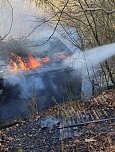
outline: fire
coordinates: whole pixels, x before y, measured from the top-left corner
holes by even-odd
[[[41,64],[40,60],[33,59],[35,58],[29,53],[28,54],[28,61],[26,65],[28,69],[34,68],[40,66],[41,66]]]
[[[15,72],[19,70],[23,70],[23,71],[38,67],[39,67],[50,61],[51,59],[48,57],[47,56],[42,58],[36,58],[33,56],[28,52],[27,54],[27,58],[25,60],[21,58],[21,57],[14,53],[9,51],[7,51],[12,57],[12,59],[10,59],[8,64],[8,68],[10,71],[14,71]],[[65,53],[61,52],[62,53],[59,53],[57,57],[61,59],[63,59],[67,57],[67,55]]]
[[[12,66],[12,70],[15,71],[17,71],[18,67],[16,63],[11,59],[9,60],[11,61],[9,61]],[[11,65],[9,68],[11,69]]]
[[[14,71],[15,72],[19,70],[19,69],[24,71],[27,70],[38,67],[42,66],[42,63],[46,63],[46,62],[50,61],[50,58],[46,57],[42,58],[39,58],[35,59],[29,52],[27,55],[27,61],[25,62],[21,57],[16,54],[12,52],[8,51],[8,52],[15,60],[15,61],[12,59],[10,59],[8,64],[8,68],[10,71]]]
[[[22,57],[20,57],[14,53],[13,52],[9,52],[9,54],[13,56],[18,62],[21,70],[26,70],[26,67],[24,61],[20,58]],[[15,68],[19,66],[15,63],[17,62],[12,61],[14,65],[14,71],[16,71],[16,69]]]

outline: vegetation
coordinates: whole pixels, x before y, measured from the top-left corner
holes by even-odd
[[[93,97],[85,102],[81,101],[73,102],[74,98],[71,94],[71,91],[68,97],[68,102],[63,104],[57,105],[49,109],[38,114],[38,105],[36,95],[34,95],[29,99],[27,101],[29,107],[32,114],[31,117],[32,119],[26,122],[21,121],[20,125],[16,125],[19,121],[17,120],[11,126],[8,124],[13,122],[7,122],[1,125],[0,127],[9,126],[9,128],[4,130],[0,131],[0,151],[7,151],[12,150],[12,152],[23,152],[23,148],[26,151],[34,151],[35,149],[43,151],[47,151],[57,149],[57,151],[65,152],[66,151],[80,151],[82,150],[91,152],[94,151],[100,151],[109,152],[115,151],[115,135],[114,137],[115,130],[114,125],[115,127],[115,90],[110,90],[106,92],[102,92],[98,97]],[[42,25],[46,23],[51,27],[52,27],[53,31],[46,42],[50,40],[57,30],[63,36],[68,40],[77,48],[83,51],[97,46],[101,46],[105,44],[110,44],[115,42],[115,0],[27,0],[36,4],[36,7],[40,8],[49,16],[42,20]],[[115,87],[115,55],[105,61],[99,65],[98,70],[100,74],[98,77],[95,75],[95,71],[93,71],[94,81],[93,83],[94,87],[94,93],[97,87],[101,90],[101,84],[109,89],[110,85]],[[48,115],[58,117],[60,121],[60,126],[56,126],[53,128],[47,128],[47,126],[41,127],[38,118],[43,118]],[[0,42],[4,40],[8,36],[11,31],[13,24],[13,20],[14,12],[10,0],[6,0],[11,10],[11,23],[8,31],[5,35],[0,37]],[[67,128],[73,128],[77,133],[77,139],[73,138],[69,141],[70,137],[66,138]],[[58,134],[57,128],[61,130],[59,134],[60,136],[58,141],[56,141],[55,132]],[[66,34],[62,33],[59,28],[63,29]],[[57,104],[57,102],[54,97],[52,97],[53,101]],[[68,28],[73,30],[69,32]],[[76,124],[75,120],[79,121]],[[73,136],[76,137],[75,133]],[[29,35],[32,33],[31,31]]]
[[[85,49],[92,48],[98,46],[115,42],[115,8],[115,1],[113,0],[61,0],[50,0],[52,1],[46,0],[34,0],[32,1],[36,3],[36,6],[44,8],[44,10],[50,15],[49,25],[55,30],[49,38],[51,38],[55,32],[57,29],[58,31],[58,24],[65,32],[67,37],[66,38],[70,41],[77,47],[84,51]],[[115,71],[114,66],[115,68],[115,61],[114,63],[115,58],[114,57],[110,59],[105,61],[106,62],[102,64],[101,63],[100,68],[103,74],[104,80],[106,82],[106,86],[109,87],[109,82],[112,82],[112,85],[115,86],[115,81],[114,77]],[[69,27],[74,29],[74,32],[76,32],[77,36],[72,37],[72,33],[68,32],[67,28],[65,27]],[[53,26],[52,27],[52,22],[53,22]]]

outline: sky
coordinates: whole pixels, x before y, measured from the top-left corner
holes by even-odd
[[[36,23],[33,22],[38,14],[38,11],[40,15],[40,11],[36,8],[34,4],[31,4],[25,0],[9,0],[10,3],[13,9],[13,24],[11,32],[10,31],[9,37],[19,37],[23,36],[28,35],[29,31],[31,31],[35,25]],[[11,24],[12,10],[7,0],[0,2],[1,9],[0,10],[0,35],[5,35],[9,30]]]

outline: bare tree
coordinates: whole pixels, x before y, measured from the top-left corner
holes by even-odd
[[[40,5],[40,7],[43,7],[48,12],[50,16],[57,15],[51,20],[58,23],[54,28],[54,32],[57,29],[58,24],[64,29],[66,33],[69,37],[69,40],[76,46],[83,50],[94,47],[98,46],[115,42],[115,1],[113,0],[68,0],[70,1],[64,0],[37,0],[33,0],[36,4],[36,6]],[[102,73],[108,75],[111,81],[114,86],[115,86],[114,75],[114,71],[112,72],[113,67],[111,67],[115,65],[111,64],[112,60],[106,60],[104,64],[101,65]],[[77,34],[78,34],[77,39],[76,39],[70,35],[66,29],[67,26],[72,27],[75,29]],[[53,32],[51,36],[50,35],[50,39],[53,34],[55,33]],[[107,80],[106,77],[105,80]],[[63,8],[64,5],[64,10]]]

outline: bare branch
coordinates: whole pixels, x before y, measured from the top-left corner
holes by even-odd
[[[13,8],[10,2],[8,1],[10,0],[7,0],[8,4],[10,5],[11,11],[11,24],[9,30],[4,36],[4,37],[1,38],[0,41],[4,40],[10,33],[13,25]]]
[[[115,13],[115,9],[110,11],[107,10],[103,8],[86,8],[83,10],[79,11],[80,14],[80,12],[91,11],[99,11],[99,10],[103,11],[108,14],[110,14]]]
[[[51,39],[55,32],[58,26],[61,19],[62,13],[63,15],[64,10],[67,5],[69,1],[70,0],[67,0],[67,1],[64,6],[61,12],[56,25],[53,31],[53,32],[45,42],[41,44],[35,45],[37,46],[41,46],[45,44]]]

